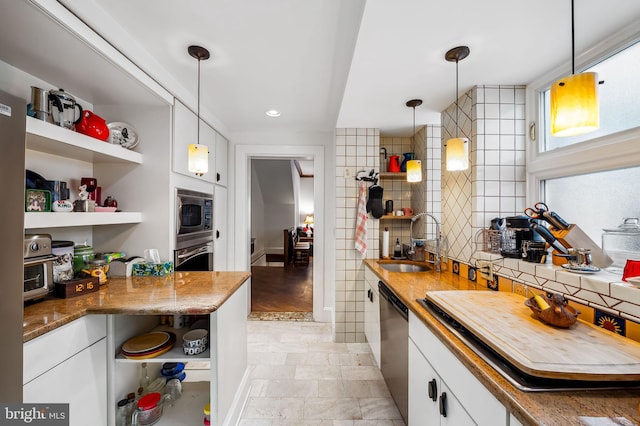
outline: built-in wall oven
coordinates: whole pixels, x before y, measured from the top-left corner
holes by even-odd
[[[213,195],[179,188],[176,193],[176,249],[174,253],[174,266],[176,271],[213,271]]]

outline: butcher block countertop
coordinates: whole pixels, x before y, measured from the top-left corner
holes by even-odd
[[[600,426],[617,425],[640,425],[640,416],[638,410],[640,399],[640,390],[623,390],[540,392],[524,392],[516,388],[470,349],[419,304],[416,299],[424,298],[428,292],[455,290],[459,291],[472,290],[491,292],[485,286],[471,281],[447,271],[439,273],[431,271],[414,273],[404,272],[392,272],[382,269],[376,260],[365,260],[366,265],[384,282],[393,289],[396,294],[408,307],[451,351],[484,386],[524,425],[556,425],[560,426],[575,425],[596,425]],[[491,305],[485,307],[481,305],[477,309],[494,309]],[[541,325],[541,332],[547,327]],[[636,342],[628,342],[634,346]]]
[[[23,341],[25,342],[44,334],[87,314],[117,314],[140,315],[185,314],[208,314],[218,309],[250,276],[250,272],[175,272],[171,275],[163,277],[144,277],[112,278],[96,292],[89,293],[85,295],[65,299],[50,297],[48,299],[25,305],[23,317]]]

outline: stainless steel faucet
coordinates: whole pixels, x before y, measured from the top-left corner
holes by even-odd
[[[434,264],[437,272],[441,272],[441,264],[440,241],[441,239],[440,224],[436,217],[428,212],[422,212],[417,214],[411,219],[410,228],[410,246],[408,254],[410,255],[415,253],[415,247],[417,242],[424,242],[429,241],[425,238],[413,238],[413,225],[419,218],[423,216],[427,216],[431,218],[435,224],[436,231],[435,246],[435,257],[434,261],[428,260],[424,260]]]

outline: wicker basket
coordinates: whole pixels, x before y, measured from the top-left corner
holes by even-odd
[[[547,295],[540,295],[546,300],[550,307],[546,309],[542,310],[538,305],[533,297],[530,298],[525,301],[525,305],[531,309],[536,317],[546,324],[561,328],[568,328],[575,324],[578,316],[580,312],[569,305],[562,295],[558,294],[554,294],[550,299]]]

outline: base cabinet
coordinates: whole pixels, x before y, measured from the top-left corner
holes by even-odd
[[[418,349],[414,342],[410,338],[409,343],[409,371],[413,373],[409,374],[409,425],[439,425],[472,426],[476,424],[466,411],[462,405]]]
[[[415,314],[409,312],[409,425],[431,424],[439,425],[471,425],[490,426],[509,425],[509,414],[507,410],[428,328]],[[442,405],[446,416],[440,414]]]
[[[381,365],[381,344],[380,323],[379,296],[377,283],[377,279],[374,273],[365,267],[364,300],[364,332],[379,369]]]
[[[24,366],[23,403],[69,403],[69,426],[107,425],[107,361],[105,316],[97,315],[93,317],[84,317],[26,343],[24,347]]]

